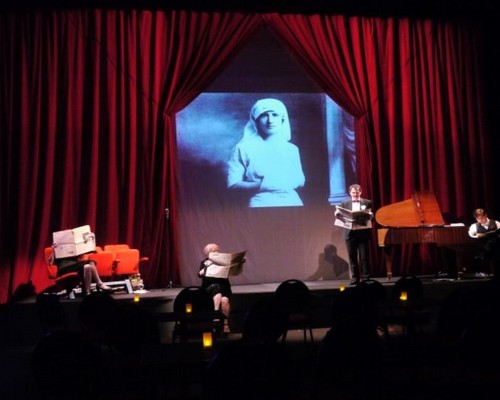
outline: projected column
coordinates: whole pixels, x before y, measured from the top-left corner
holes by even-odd
[[[328,158],[329,176],[329,183],[330,191],[328,200],[330,204],[337,204],[347,197],[344,166],[345,164],[344,154],[345,156],[343,117],[343,110],[325,94],[326,128]]]

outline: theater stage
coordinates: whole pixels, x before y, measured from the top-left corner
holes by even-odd
[[[30,345],[36,343],[44,332],[38,317],[36,306],[36,297],[31,297],[12,304],[4,305],[0,320],[3,339],[3,344],[22,345]],[[247,310],[253,304],[260,300],[271,298],[279,283],[261,283],[259,284],[233,285],[233,297],[231,303],[231,332],[236,333],[241,332],[242,323]],[[305,282],[312,294],[312,319],[313,328],[329,328],[330,322],[331,304],[342,286],[350,288],[348,280],[330,280]],[[453,292],[462,288],[472,288],[489,281],[490,277],[477,277],[472,275],[459,279],[450,279],[445,276],[418,276],[424,285],[424,297],[434,305],[437,313],[443,299]],[[173,311],[173,301],[183,287],[149,289],[144,293],[139,294],[140,304],[154,314],[168,313]],[[59,299],[64,311],[67,326],[74,329],[79,329],[78,307],[83,297],[77,295],[75,299]],[[172,322],[163,322],[160,329],[163,342],[169,342],[171,335]],[[393,277],[390,281],[385,278],[373,278],[380,282],[390,295],[394,284],[401,277]],[[113,296],[120,305],[134,300],[134,294],[122,293],[113,293]]]

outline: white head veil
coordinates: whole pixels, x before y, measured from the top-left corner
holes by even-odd
[[[288,141],[291,139],[291,129],[287,110],[284,104],[280,100],[269,98],[257,100],[250,112],[250,117],[244,129],[243,139],[250,139],[259,136],[256,125],[256,121],[261,114],[265,112],[274,111],[280,114],[283,118],[283,122],[281,128],[280,135],[283,140]]]

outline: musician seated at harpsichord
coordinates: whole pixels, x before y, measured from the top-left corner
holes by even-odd
[[[489,218],[485,210],[481,208],[477,208],[473,213],[476,223],[473,223],[469,228],[468,233],[470,237],[482,240],[480,253],[475,258],[479,260],[485,259],[490,260],[500,260],[500,222]]]

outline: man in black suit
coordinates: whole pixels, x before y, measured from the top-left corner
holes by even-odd
[[[372,201],[367,199],[361,198],[362,189],[359,184],[349,185],[348,192],[351,198],[342,202],[338,207],[355,212],[361,211],[360,215],[355,216],[352,220],[347,219],[338,208],[335,213],[336,218],[342,220],[345,231],[344,233],[351,271],[351,285],[358,284],[361,279],[365,280],[369,278],[368,256],[369,244],[371,232],[371,221],[373,218]]]

